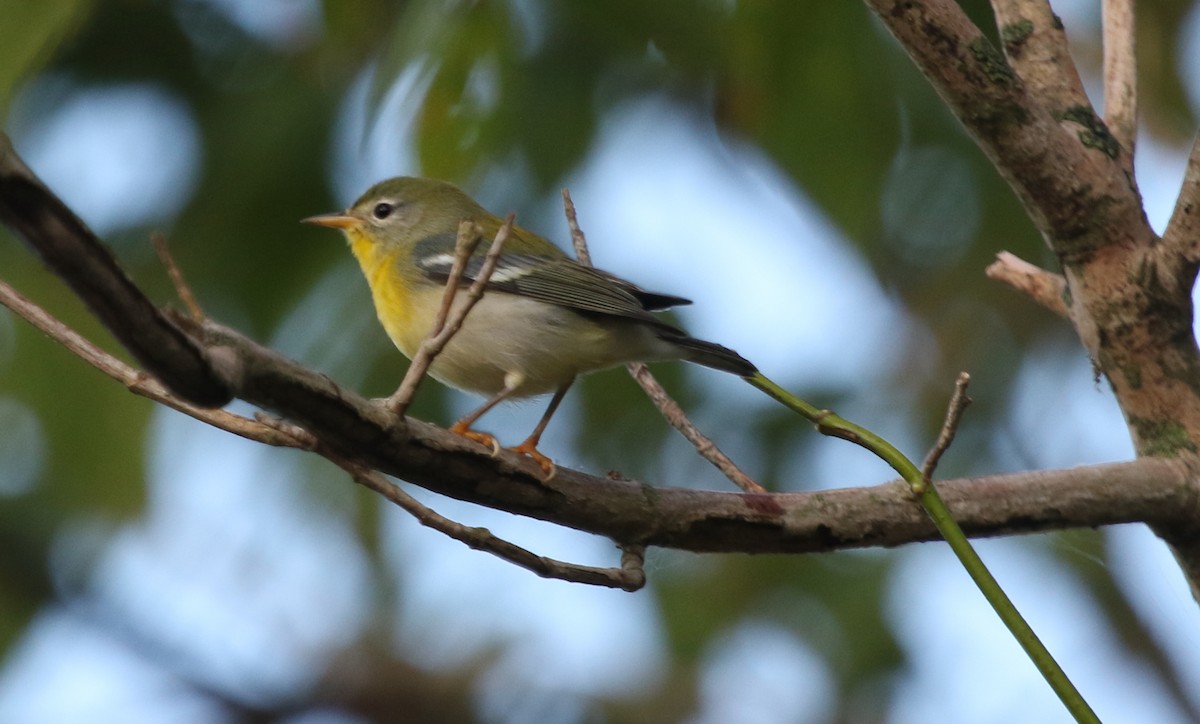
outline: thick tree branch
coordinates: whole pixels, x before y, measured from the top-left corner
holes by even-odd
[[[29,244],[52,270],[65,281],[136,359],[167,386],[187,401],[203,406],[218,407],[232,400],[228,378],[235,373],[219,350],[203,349],[164,316],[119,267],[111,253],[73,212],[46,188],[16,154],[7,135],[0,133],[0,219]]]
[[[867,0],[1018,195],[1030,216],[1062,264],[1071,321],[1091,358],[1111,383],[1140,456],[1195,455],[1200,449],[1200,355],[1192,329],[1191,283],[1195,264],[1163,245],[1148,224],[1128,165],[1128,153],[1088,107],[1071,108],[1062,120],[1053,117],[954,2],[947,0]],[[1057,120],[1072,121],[1079,129],[1069,134]]]
[[[1141,204],[1118,160],[1123,151],[1088,105],[1073,106],[1058,118],[1036,96],[953,0],[900,1],[896,0],[866,0],[978,143],[981,149],[1018,195],[1039,230],[1061,257],[1085,258],[1107,246],[1131,242],[1130,234],[1144,219]],[[1063,120],[1072,121],[1077,130],[1072,135],[1059,124]],[[1122,233],[1112,234],[1114,223],[1121,225]]]
[[[504,451],[496,459],[449,431],[410,418],[405,426],[392,426],[386,410],[222,326],[209,322],[200,330],[207,341],[234,349],[245,371],[238,396],[304,426],[324,443],[379,470],[449,496],[611,537],[619,543],[667,546],[697,551],[810,552],[852,547],[889,546],[938,536],[905,485],[898,483],[836,491],[763,495],[660,488],[641,483],[600,478],[564,468],[548,483],[520,456]],[[1139,521],[1173,525],[1200,518],[1194,483],[1181,462],[1164,460],[1144,460],[1131,463],[943,482],[938,487],[964,529],[972,535],[992,535]]]

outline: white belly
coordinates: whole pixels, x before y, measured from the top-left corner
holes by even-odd
[[[578,375],[633,361],[677,359],[681,356],[674,346],[663,341],[642,324],[606,317],[603,325],[575,312],[525,297],[499,292],[488,292],[471,310],[459,331],[433,363],[429,374],[446,384],[491,396],[505,387],[506,379],[520,382],[513,396],[529,396],[551,392],[569,383]],[[400,348],[410,358],[416,350]]]

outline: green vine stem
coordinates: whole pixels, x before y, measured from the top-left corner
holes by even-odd
[[[841,417],[829,410],[820,409],[793,395],[760,373],[745,378],[747,382],[813,423],[821,434],[847,440],[868,450],[883,460],[905,480],[937,528],[979,589],[1077,722],[1100,722],[1096,715],[990,573],[947,508],[931,481],[927,480],[919,468],[893,445],[878,435]]]

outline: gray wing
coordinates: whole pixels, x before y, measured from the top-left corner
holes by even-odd
[[[584,266],[567,258],[515,253],[502,253],[487,288],[525,296],[552,304],[587,312],[631,318],[666,328],[670,327],[649,312],[691,302],[683,298],[650,292],[607,272]],[[454,255],[439,251],[423,254],[419,244],[415,252],[417,265],[432,280],[443,282],[449,277]],[[477,252],[468,262],[463,278],[474,281],[485,259]]]

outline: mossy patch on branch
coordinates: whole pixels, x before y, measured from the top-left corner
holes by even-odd
[[[1012,69],[999,52],[985,37],[981,36],[970,43],[968,47],[973,57],[978,63],[990,81],[999,85],[1008,85],[1014,82],[1016,76]]]
[[[1114,159],[1119,156],[1121,149],[1119,142],[1112,135],[1107,127],[1091,108],[1081,105],[1075,105],[1067,109],[1061,116],[1060,120],[1066,120],[1071,121],[1083,127],[1077,134],[1081,142],[1087,147],[1099,150],[1109,157]]]
[[[1001,29],[1001,38],[1006,48],[1011,54],[1015,55],[1019,54],[1020,48],[1032,34],[1034,30],[1034,25],[1032,21],[1027,19],[1023,19],[1016,22],[1004,25]]]
[[[1184,452],[1195,453],[1198,449],[1189,436],[1185,427],[1178,422],[1167,420],[1158,420],[1133,416],[1129,416],[1129,424],[1135,429],[1140,445],[1139,454],[1143,456],[1160,457],[1175,457]]]

